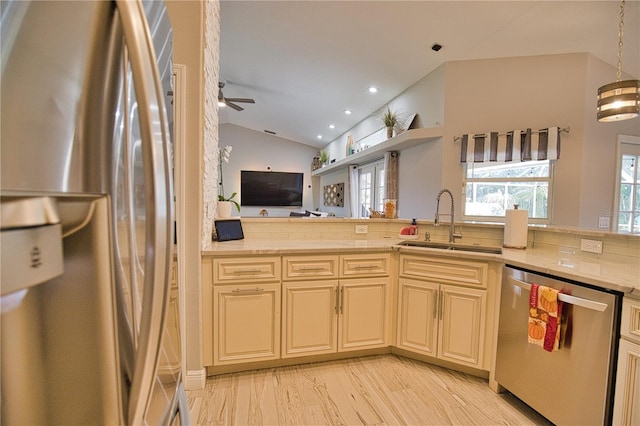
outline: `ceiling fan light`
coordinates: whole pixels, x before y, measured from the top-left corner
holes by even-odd
[[[606,122],[619,121],[634,118],[640,116],[640,80],[626,80],[612,83],[603,86],[598,89],[597,104],[597,119],[601,122]]]

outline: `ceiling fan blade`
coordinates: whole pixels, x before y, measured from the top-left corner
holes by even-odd
[[[254,104],[255,102],[255,100],[250,98],[225,98],[226,101],[236,102],[245,103],[250,103]]]
[[[225,100],[226,105],[233,109],[237,111],[242,111],[245,109],[231,102],[230,101],[227,97]]]

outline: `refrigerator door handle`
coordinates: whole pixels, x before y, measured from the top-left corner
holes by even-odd
[[[135,354],[134,369],[131,386],[128,410],[128,424],[143,424],[145,414],[154,382],[161,346],[161,339],[163,327],[166,317],[169,289],[169,271],[171,230],[169,225],[172,216],[170,172],[168,154],[169,136],[162,89],[158,73],[153,45],[143,8],[141,1],[116,0],[116,4],[122,24],[125,41],[128,47],[135,91],[138,100],[145,186],[145,207],[147,211],[145,230],[145,268],[144,287],[138,349]]]

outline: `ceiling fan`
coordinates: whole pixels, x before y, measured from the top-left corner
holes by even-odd
[[[238,111],[244,110],[245,109],[235,103],[250,103],[254,104],[256,100],[249,98],[228,98],[223,95],[222,89],[225,85],[225,82],[219,82],[218,105],[222,107],[226,105]]]

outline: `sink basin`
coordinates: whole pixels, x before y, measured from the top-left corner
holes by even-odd
[[[404,246],[417,247],[459,251],[467,251],[481,253],[498,254],[502,254],[502,249],[497,247],[488,247],[480,246],[433,242],[427,241],[418,241],[413,240],[409,241],[403,241],[397,245]]]

